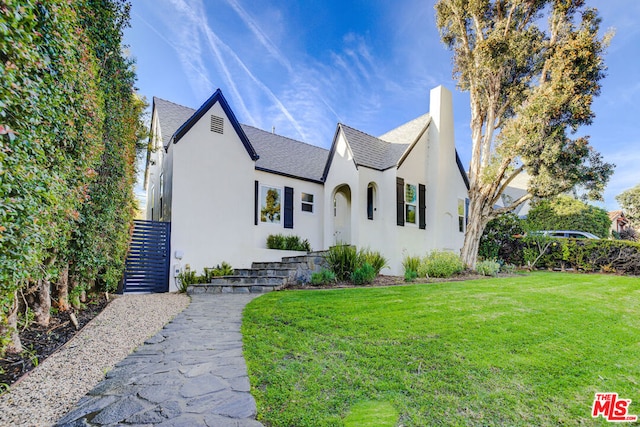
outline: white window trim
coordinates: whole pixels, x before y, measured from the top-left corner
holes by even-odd
[[[466,207],[465,199],[463,198],[458,198],[457,201],[457,212],[458,222],[457,226],[458,232],[463,233],[467,232],[466,231],[465,217],[466,217],[465,213]],[[460,230],[460,221],[462,221],[462,230]],[[462,207],[462,215],[460,212],[460,207]]]
[[[268,184],[260,183],[260,188],[259,209],[258,216],[259,214],[258,223],[261,225],[272,226],[283,228],[284,226],[284,187],[273,185]],[[261,211],[263,206],[262,203],[263,199],[266,199],[266,192],[270,189],[277,189],[280,193],[280,217],[279,222],[272,222],[262,221]]]
[[[403,188],[405,201],[404,206],[404,213],[405,225],[413,227],[419,227],[419,214],[420,214],[418,206],[419,206],[419,188],[418,184],[413,182],[405,181],[405,187]],[[406,198],[406,189],[409,184],[415,188],[415,203],[409,203]],[[407,206],[415,206],[415,222],[413,223],[408,221],[407,216]]]
[[[316,200],[315,193],[313,193],[301,191],[300,200],[300,212],[307,215],[315,215],[316,211],[315,202]],[[313,201],[311,202],[307,202],[303,200],[303,195],[311,195],[313,199]],[[302,207],[304,204],[311,205],[312,210],[311,212],[303,210]]]

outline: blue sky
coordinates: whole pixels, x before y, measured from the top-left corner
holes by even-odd
[[[451,54],[440,41],[435,22],[434,1],[403,0],[396,2],[383,0],[301,1],[279,0],[134,0],[132,10],[132,27],[126,30],[125,39],[130,55],[135,58],[139,92],[149,100],[156,96],[193,108],[199,107],[217,88],[221,88],[240,122],[268,130],[275,128],[277,133],[329,149],[338,121],[373,135],[379,135],[428,111],[429,89],[441,84],[453,91],[456,146],[466,167],[470,161],[469,95],[457,91],[451,72]],[[616,32],[605,59],[609,69],[601,93],[594,103],[596,120],[581,132],[591,136],[592,145],[617,167],[605,193],[605,208],[616,209],[615,194],[640,183],[640,145],[640,0],[590,0],[589,4],[598,8],[603,19],[603,29],[613,28]]]

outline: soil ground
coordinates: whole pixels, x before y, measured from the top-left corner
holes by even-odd
[[[88,300],[85,304],[86,308],[79,310],[74,310],[79,326],[77,331],[70,319],[70,312],[52,312],[49,327],[43,327],[32,323],[25,328],[21,329],[19,333],[24,352],[14,355],[6,355],[0,359],[0,393],[34,368],[68,341],[92,319],[100,313],[108,304],[103,294]]]
[[[349,281],[340,281],[333,283],[318,286],[309,284],[299,285],[291,285],[287,286],[287,289],[330,289],[342,288],[365,287],[377,287],[403,285],[414,283],[434,283],[469,280],[488,278],[487,276],[469,273],[463,273],[447,278],[422,278],[416,279],[412,282],[406,282],[403,277],[382,275],[377,276],[371,284],[355,285]],[[507,275],[501,274],[497,276],[502,277]]]

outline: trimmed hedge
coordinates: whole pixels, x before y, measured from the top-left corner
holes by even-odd
[[[311,247],[310,242],[306,239],[302,240],[299,236],[295,235],[290,235],[277,234],[273,235],[268,235],[266,243],[268,249],[288,250],[299,251],[311,252]]]
[[[524,242],[529,250],[543,252],[533,267],[569,269],[567,268],[588,272],[613,272],[632,275],[640,275],[640,243],[615,240],[575,239],[549,239],[547,244],[538,246],[531,242]]]

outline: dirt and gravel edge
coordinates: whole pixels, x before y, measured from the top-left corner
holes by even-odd
[[[0,397],[0,425],[29,426],[44,426],[53,424],[69,410],[83,396],[102,380],[106,372],[145,341],[156,333],[169,321],[188,306],[190,300],[185,294],[165,293],[163,294],[129,295],[119,296],[88,324],[71,340],[44,361],[24,378],[12,386],[10,391]]]

